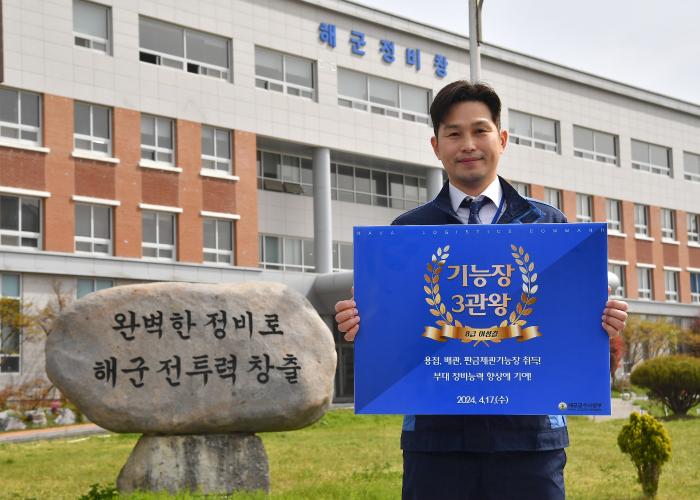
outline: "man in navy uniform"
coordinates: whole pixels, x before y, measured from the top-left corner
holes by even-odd
[[[557,415],[502,416],[498,415],[406,415],[404,421],[401,442],[404,460],[403,499],[487,499],[502,500],[519,499],[552,500],[565,498],[563,471],[566,461],[565,447],[569,445],[565,417]],[[501,98],[486,84],[457,81],[446,86],[436,96],[430,109],[435,135],[430,139],[433,150],[447,172],[448,180],[435,199],[399,216],[392,224],[403,225],[559,223],[566,222],[566,217],[557,209],[540,201],[520,196],[512,186],[497,174],[499,160],[508,142],[508,132],[500,128]],[[354,299],[336,303],[336,320],[346,339],[352,341],[359,330],[360,320]],[[625,325],[627,303],[609,299],[602,314],[602,327],[610,337],[618,336]]]

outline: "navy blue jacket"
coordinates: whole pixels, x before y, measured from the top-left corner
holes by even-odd
[[[557,415],[504,416],[482,415],[455,416],[451,415],[421,415],[415,416],[407,415],[404,419],[401,446],[405,451],[456,451],[479,452],[552,450],[568,447],[568,435],[565,418]],[[504,210],[496,223],[501,224],[536,223],[567,223],[565,216],[557,209],[537,200],[520,196],[514,188],[499,176],[505,202]],[[437,225],[462,223],[452,208],[448,183],[444,187],[435,199],[403,214],[392,222],[397,225]]]

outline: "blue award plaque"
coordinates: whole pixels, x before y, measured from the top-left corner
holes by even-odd
[[[607,229],[604,223],[575,224],[478,225],[354,227],[354,274],[355,298],[361,318],[361,329],[355,341],[355,407],[358,414],[549,414],[610,415],[609,340],[600,320],[607,298]]]

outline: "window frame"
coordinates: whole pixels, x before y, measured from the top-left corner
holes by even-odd
[[[305,264],[306,257],[306,253],[304,249],[306,243],[313,250],[313,239],[261,233],[259,235],[259,267],[266,269],[301,272],[315,272],[315,255],[313,265]],[[301,249],[301,264],[293,264],[285,262],[287,241],[292,242],[299,242]],[[269,238],[277,239],[280,259],[280,262],[272,262],[267,260],[266,241]]]
[[[562,193],[561,189],[545,187],[544,190],[544,202],[557,209],[561,211]],[[555,203],[552,203],[551,195],[554,194],[556,198]]]
[[[142,137],[140,137],[140,160],[171,166],[176,166],[176,150],[177,146],[176,137],[176,119],[143,113],[141,115],[141,127],[143,122],[143,117],[153,118],[154,122],[154,145],[144,145]],[[170,133],[172,148],[170,149],[158,145],[159,120],[169,120]],[[158,153],[166,154],[170,154],[172,159],[170,162],[161,160],[158,159]],[[149,158],[144,158],[143,154],[144,150],[151,151],[153,152],[153,159]]]
[[[207,125],[202,125],[202,134],[204,133],[204,129],[211,129],[214,133],[214,155],[205,155],[202,147],[201,158],[202,161],[201,170],[208,172],[225,173],[229,175],[233,175],[232,166],[233,165],[232,158],[233,155],[232,146],[231,130]],[[218,148],[217,133],[222,132],[226,134],[228,151],[228,158],[220,156],[218,156]],[[213,162],[215,168],[207,167],[205,166],[205,161]],[[226,170],[217,168],[220,163],[226,163]]]
[[[660,226],[662,237],[662,241],[673,242],[677,242],[677,231],[676,212],[674,209],[660,208]]]
[[[78,206],[90,207],[90,231],[92,236],[80,236],[74,234],[74,252],[80,254],[98,256],[109,256],[113,255],[113,210],[111,206],[98,204],[94,204],[79,202],[75,202],[76,221],[74,233],[77,232],[77,214]],[[94,211],[95,207],[105,208],[108,210],[109,238],[99,238],[94,236],[95,232],[95,220]],[[91,244],[92,251],[78,250],[78,242]],[[103,252],[95,251],[94,247],[99,244],[108,245],[108,252]]]
[[[73,0],[73,24],[72,28],[73,42],[73,46],[103,54],[112,55],[111,41],[113,37],[112,20],[112,11],[111,6],[105,5],[99,3],[86,0]],[[92,4],[105,9],[106,13],[106,20],[107,38],[105,39],[77,31],[75,27],[75,5],[80,3],[87,4]],[[79,39],[87,42],[89,46],[83,45],[77,43]],[[105,49],[96,48],[94,44],[104,44]]]
[[[76,289],[75,287],[76,295],[76,301],[88,295],[97,291],[114,287],[114,280],[107,279],[101,278],[76,278]],[[90,281],[91,285],[91,291],[84,294],[80,295],[80,283],[81,281],[85,283]],[[98,281],[109,282],[109,286],[103,286],[98,288],[97,283]]]
[[[356,73],[360,75],[364,78],[367,95],[367,100],[345,95],[338,92],[338,105],[355,110],[359,110],[392,118],[401,119],[412,122],[430,125],[430,117],[429,113],[422,113],[406,109],[402,107],[403,94],[402,88],[409,86],[426,92],[427,105],[428,109],[432,99],[432,91],[429,89],[369,74],[346,68],[338,68],[338,78],[341,78],[341,71]],[[370,78],[374,78],[387,81],[397,85],[398,89],[398,107],[391,106],[371,101],[371,85]]]
[[[16,93],[17,102],[17,122],[8,122],[0,120],[0,141],[5,141],[13,143],[26,145],[30,146],[41,147],[43,140],[43,98],[42,94],[23,90],[4,87],[0,87],[0,90]],[[38,98],[38,126],[28,125],[22,123],[22,94]],[[5,136],[1,133],[3,128],[17,131],[18,138]],[[37,137],[36,141],[22,138],[22,132],[36,133]]]
[[[690,300],[692,304],[700,304],[700,271],[689,271],[690,279],[690,286],[691,296]],[[695,291],[692,290],[695,288]]]
[[[684,179],[693,182],[700,182],[700,155],[686,151],[683,152],[684,172]],[[692,157],[694,158],[698,165],[698,172],[691,172],[687,171],[688,159]]]
[[[541,150],[552,152],[558,154],[560,153],[561,134],[560,133],[560,122],[550,118],[513,109],[508,109],[509,121],[509,125],[508,130],[509,142],[519,145]],[[546,120],[552,122],[554,126],[555,142],[548,141],[540,139],[536,139],[534,136],[535,125],[534,120],[536,118]],[[532,136],[524,136],[511,132],[511,126],[510,121],[512,112],[523,115],[530,119],[530,127],[532,131]]]
[[[530,184],[521,182],[514,181],[510,181],[511,186],[516,190],[520,196],[530,198]]]
[[[574,156],[578,158],[585,159],[607,164],[611,164],[617,166],[619,165],[619,141],[617,135],[573,124],[574,132]],[[610,155],[606,153],[598,152],[596,149],[596,134],[605,135],[611,137],[613,140],[614,155]],[[592,132],[593,150],[588,150],[588,149],[576,146],[576,128]]]
[[[650,233],[649,222],[649,206],[644,204],[640,204],[634,203],[634,218],[635,236],[645,238],[649,238]],[[640,210],[639,212],[640,207],[642,210],[641,214],[643,214],[644,218],[643,222],[639,220]]]
[[[583,193],[576,193],[576,222],[583,223],[588,223],[592,222],[593,218],[593,199],[592,195],[587,194]],[[582,213],[580,209],[585,207],[584,206],[581,200],[585,200],[586,209],[588,213],[586,214]]]
[[[611,291],[611,297],[622,298],[626,297],[627,284],[626,281],[626,271],[627,265],[622,263],[608,261],[608,272],[611,272],[617,276],[620,281],[620,285],[615,289]],[[617,272],[615,268],[619,268],[619,273]]]
[[[665,301],[671,303],[675,303],[679,302],[679,289],[680,275],[679,271],[670,269],[664,269],[664,281]]]
[[[212,217],[203,217],[202,228],[203,226],[203,243],[202,247],[203,251],[203,264],[230,266],[235,265],[235,242],[236,240],[235,235],[236,225],[234,220]],[[219,223],[226,223],[230,225],[231,231],[231,250],[223,250],[218,248],[219,238]],[[217,247],[213,248],[207,247],[205,246],[206,238],[204,235],[206,228],[205,224],[207,221],[211,221],[215,222],[214,227],[215,232],[214,237]],[[213,255],[217,261],[209,261],[204,258],[207,254]],[[222,257],[227,257],[226,261],[218,260]]]
[[[638,300],[652,301],[654,300],[653,285],[653,268],[645,266],[641,266],[637,265],[638,291]],[[642,288],[643,282],[647,281],[648,288]]]
[[[316,61],[303,57],[278,51],[270,48],[256,45],[254,50],[262,49],[282,56],[282,74],[283,80],[278,80],[273,78],[262,76],[257,74],[257,53],[256,60],[255,87],[262,90],[278,92],[297,97],[309,99],[315,102],[316,98],[316,88],[318,84],[318,80],[316,66]],[[312,83],[312,87],[307,87],[302,85],[286,82],[287,57],[292,57],[303,60],[310,63],[311,67]]]
[[[177,214],[172,212],[153,210],[144,210],[142,212],[142,216],[141,220],[142,224],[141,250],[143,259],[158,261],[176,262],[177,258]],[[147,242],[143,241],[143,218],[145,213],[152,213],[156,215],[156,220],[155,224],[156,230],[155,243]],[[160,243],[160,217],[170,216],[172,220],[173,244]],[[144,248],[151,248],[156,250],[156,256],[148,256],[144,254]],[[172,251],[172,257],[160,257],[160,250]]]
[[[689,212],[686,214],[687,218],[687,236],[689,244],[695,244],[700,245],[700,214],[699,214]]]
[[[18,348],[16,353],[3,353],[2,345],[3,341],[3,336],[2,331],[3,327],[0,323],[0,376],[7,374],[21,374],[23,366],[22,360],[23,342],[23,332],[20,327],[16,333],[18,336]],[[2,272],[0,275],[0,298],[5,299],[16,299],[20,313],[22,312],[22,308],[23,282],[21,274],[17,273],[8,273]],[[5,296],[2,292],[3,287],[1,282],[9,276],[16,277],[18,284],[18,296]],[[3,366],[5,358],[16,358],[18,367],[16,371],[5,370]]]
[[[146,16],[139,15],[139,31],[141,28],[141,22],[143,18],[149,21],[166,25],[179,29],[182,33],[183,47],[183,57],[145,48],[141,46],[141,38],[139,34],[139,61],[144,63],[183,71],[187,73],[207,76],[231,82],[233,73],[232,68],[232,46],[230,38],[182,26]],[[227,59],[228,67],[222,67],[217,65],[188,58],[187,53],[187,32],[218,38],[226,41],[227,47]],[[155,62],[146,61],[142,56],[144,54],[155,57]],[[198,71],[196,72],[189,70],[190,65],[197,66]],[[177,64],[164,64],[163,61]]]
[[[343,247],[347,248],[348,247],[354,251],[353,247],[353,243],[344,242],[338,241],[333,241],[333,265],[332,272],[353,271],[354,267],[354,260],[350,267],[344,267],[345,262],[343,261],[341,248]]]
[[[42,198],[22,195],[14,195],[1,193],[0,198],[18,198],[17,230],[4,229],[0,228],[0,249],[20,249],[24,251],[28,251],[37,252],[42,250],[43,246],[43,237],[44,217],[43,212],[44,208]],[[38,201],[38,218],[39,232],[31,232],[22,230],[22,204],[24,200],[31,200]],[[4,237],[17,237],[19,245],[10,245],[1,243]],[[24,238],[31,239],[36,239],[37,243],[36,247],[32,246],[24,246],[20,244]]]
[[[74,101],[74,123],[73,146],[74,150],[89,153],[97,156],[112,157],[113,151],[113,113],[111,107],[80,101]],[[107,139],[94,135],[94,111],[95,107],[102,108],[106,110],[108,114],[108,133],[109,137]],[[89,125],[91,133],[90,135],[80,134],[75,131],[77,120],[75,120],[78,105],[88,105],[90,121]],[[77,144],[77,140],[84,140],[90,142],[91,149],[78,148]],[[106,144],[108,148],[106,152],[93,149],[95,143],[100,144]]]
[[[606,224],[607,222],[608,233],[623,234],[623,214],[622,201],[620,200],[607,198],[606,201]],[[615,209],[617,213],[617,218],[615,219],[612,218],[612,206],[616,207]]]
[[[631,164],[633,169],[652,173],[658,175],[663,175],[673,178],[672,148],[635,139],[631,139]],[[651,162],[651,146],[661,148],[666,151],[668,166],[657,165]],[[634,142],[645,146],[647,150],[647,161],[635,160],[634,157]]]

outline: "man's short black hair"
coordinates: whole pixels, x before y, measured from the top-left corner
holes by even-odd
[[[471,82],[464,80],[460,80],[449,84],[440,90],[433,100],[430,109],[430,114],[434,129],[435,136],[437,139],[439,126],[454,105],[466,101],[476,101],[483,102],[490,110],[492,120],[500,130],[500,120],[501,102],[499,97],[496,93],[489,85],[479,82]]]

